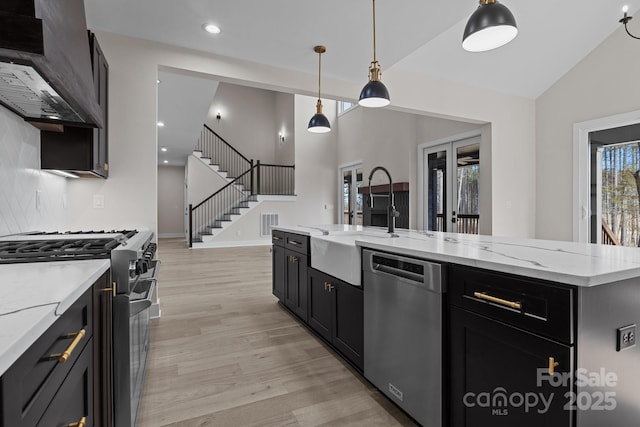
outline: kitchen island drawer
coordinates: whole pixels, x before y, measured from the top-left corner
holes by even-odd
[[[92,298],[93,288],[89,288],[57,321],[30,346],[3,375],[0,379],[1,415],[1,427],[34,426],[38,422],[77,360],[91,338],[93,329],[92,311],[93,307]]]
[[[309,254],[309,237],[303,235],[291,233],[285,233],[285,248],[307,255]]]
[[[486,316],[525,330],[568,344],[574,344],[574,304],[575,290],[569,286],[518,276],[475,268],[452,265],[450,270],[449,295],[451,304]]]
[[[277,230],[273,230],[272,233],[272,242],[274,245],[283,246],[285,245],[285,232]]]

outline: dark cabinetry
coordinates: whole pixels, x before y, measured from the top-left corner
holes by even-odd
[[[67,171],[83,176],[107,178],[109,169],[108,156],[108,74],[109,66],[94,34],[89,32],[90,47],[95,95],[99,105],[104,124],[102,128],[64,126],[64,132],[41,131],[41,168]]]
[[[309,325],[321,336],[331,344],[361,370],[363,369],[363,350],[364,346],[363,337],[363,296],[362,289],[351,285],[310,267],[309,272]]]
[[[285,277],[286,271],[286,261],[284,245],[284,232],[274,231],[272,235],[272,240],[273,244],[272,249],[272,291],[274,296],[276,296],[283,304],[285,297],[285,285],[286,281]]]
[[[110,272],[106,273],[59,317],[16,361],[0,378],[0,427],[64,426],[69,425],[100,426],[112,426],[111,403],[111,322],[110,315],[111,293],[108,289]]]
[[[286,265],[285,296],[284,304],[306,322],[308,319],[307,277],[309,261],[308,250],[308,237],[290,233],[285,233],[285,259]]]
[[[449,417],[451,427],[517,426],[521,427],[556,426],[573,426],[575,413],[564,408],[573,389],[574,357],[573,290],[553,284],[470,268],[453,266],[450,271],[450,370]],[[561,375],[567,376],[565,382],[560,381]]]
[[[88,386],[92,384],[91,370],[85,369],[86,361],[91,365],[93,348],[93,318],[92,289],[89,289],[7,370],[0,380],[2,416],[2,427],[11,427],[43,425],[58,425],[44,418],[45,412],[54,404],[56,408],[66,407],[71,409],[60,422],[69,423],[77,422],[85,416],[87,426],[93,426],[93,392]],[[68,395],[59,394],[69,388],[76,389],[78,385],[83,392],[79,397],[75,392]],[[75,378],[76,368],[82,371],[79,379]],[[67,385],[67,380],[73,381],[74,385]],[[81,400],[70,401],[77,398]]]
[[[112,336],[113,291],[115,284],[111,283],[110,271],[107,271],[93,286],[93,322],[94,326],[93,353],[94,417],[98,426],[109,427],[113,425],[113,334]]]
[[[272,234],[273,250],[272,263],[272,292],[284,305],[306,322],[308,320],[307,275],[309,263],[309,237],[297,234],[274,230]]]
[[[370,196],[368,187],[360,187],[359,192],[363,193],[364,197],[363,210],[363,226],[372,226],[387,227],[388,197],[388,193],[389,189],[388,185],[377,185],[370,188],[371,195]],[[393,185],[394,195],[394,204],[399,215],[396,219],[396,228],[409,228],[409,185],[406,181],[402,183],[396,183]],[[370,197],[373,196],[373,206],[371,208]]]

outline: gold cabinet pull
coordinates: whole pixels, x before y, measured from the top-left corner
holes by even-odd
[[[107,292],[111,292],[114,298],[116,295],[116,282],[113,282],[111,287],[107,288],[100,289],[102,290],[100,291]]]
[[[289,240],[289,243],[295,246],[297,246],[301,244],[301,243],[294,240]]]
[[[474,297],[491,302],[511,308],[519,310],[522,308],[522,304],[520,302],[516,302],[503,299],[489,295],[483,292],[474,292]]]
[[[85,427],[86,425],[86,417],[82,417],[79,422],[68,424],[67,427]]]
[[[328,289],[329,293],[330,292],[334,289],[335,289],[335,286],[331,284],[329,284]]]
[[[292,262],[296,262],[300,259],[298,257],[294,256],[290,256],[290,261]]]
[[[549,375],[553,375],[555,371],[555,368],[559,366],[559,363],[555,361],[554,357],[549,357],[549,361],[548,368]]]
[[[281,237],[273,236],[272,239],[275,240],[279,241],[283,239],[279,238]]]
[[[52,354],[49,358],[57,359],[59,363],[63,363],[67,361],[76,347],[85,335],[86,333],[85,329],[81,329],[80,331],[75,334],[69,334],[68,337],[75,335],[76,336],[64,352],[60,354]]]

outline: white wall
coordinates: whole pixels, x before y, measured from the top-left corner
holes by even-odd
[[[219,84],[206,119],[206,124],[248,159],[259,160],[264,163],[273,163],[277,139],[276,120],[276,94],[272,91],[225,83]],[[219,110],[222,118],[218,121],[215,117]]]
[[[572,240],[574,220],[573,215],[572,194],[579,190],[573,187],[573,123],[640,110],[640,80],[637,75],[640,68],[639,42],[629,37],[621,27],[541,96],[536,100],[537,130],[536,175],[537,179],[536,212],[536,237],[547,239]]]
[[[344,164],[362,160],[364,169],[363,184],[367,185],[370,171],[376,166],[383,166],[388,169],[394,182],[409,182],[410,196],[410,227],[416,229],[418,222],[418,172],[417,145],[474,130],[480,131],[481,125],[477,124],[419,115],[387,109],[369,109],[357,107],[338,117],[338,164]],[[385,184],[388,178],[382,173],[376,173],[372,180],[372,185]],[[486,199],[490,203],[490,192]]]
[[[99,31],[98,37],[110,65],[110,178],[105,181],[89,181],[73,182],[69,189],[70,210],[74,227],[107,227],[114,223],[121,227],[148,227],[157,232],[156,111],[157,107],[156,80],[159,67],[179,69],[211,75],[222,82],[244,84],[265,89],[313,96],[313,88],[307,83],[315,78],[308,74],[176,48]],[[491,123],[492,184],[493,232],[500,235],[530,236],[534,235],[535,187],[535,106],[533,101],[392,69],[385,71],[384,81],[391,92],[394,108],[410,112],[422,112],[447,118],[464,118],[481,123]],[[315,142],[323,138],[334,139],[335,132],[310,141],[307,134],[300,142],[301,133],[315,107],[315,99],[311,99],[304,112],[299,111],[300,103],[296,101],[296,172],[298,199],[302,204],[301,213],[313,213],[313,219],[325,201],[333,208],[325,215],[335,221],[336,184],[325,190],[323,182],[336,182],[337,156],[322,150]],[[363,82],[347,82],[325,77],[323,84],[325,98],[344,99],[359,94]],[[92,194],[105,194],[105,208],[100,210],[92,208]],[[307,222],[308,218],[302,215],[299,222]],[[532,159],[526,162],[514,161],[521,158]],[[330,105],[325,105],[325,112],[331,112]],[[318,157],[310,156],[316,149]],[[306,152],[298,153],[302,147]]]
[[[69,229],[67,201],[67,179],[40,170],[40,131],[9,110],[0,105],[0,235],[39,230],[46,231],[64,231]],[[39,203],[35,201],[39,196]]]
[[[184,185],[185,179],[185,167],[181,166],[158,166],[158,233],[159,237],[184,237],[185,233],[184,221],[185,219],[184,195],[185,191]]]
[[[295,95],[295,131],[296,135],[295,158],[295,180],[297,199],[295,217],[286,218],[287,222],[280,225],[315,224],[329,224],[337,222],[337,167],[337,134],[335,130],[328,133],[320,134],[312,133],[307,131],[308,121],[315,114],[317,98],[300,95]],[[323,100],[324,112],[332,125],[336,122],[336,102],[329,100]]]
[[[274,156],[275,164],[288,165],[293,165],[295,162],[295,132],[294,95],[277,92],[275,101],[276,105],[275,112],[276,127],[277,137],[281,132],[284,137],[284,141],[277,139]]]
[[[190,154],[187,158],[186,174],[187,178],[187,203],[195,206],[213,194],[224,186],[229,182],[213,171],[199,159]]]

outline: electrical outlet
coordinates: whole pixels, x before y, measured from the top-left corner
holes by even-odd
[[[623,327],[617,329],[617,351],[620,351],[632,347],[636,346],[636,325],[634,324]]]
[[[93,197],[93,208],[96,209],[104,209],[105,204],[104,199],[104,195],[96,194],[94,194]]]
[[[36,193],[36,200],[35,198],[36,204],[36,209],[39,211],[41,208],[42,203],[41,198],[41,194],[42,194],[41,190],[37,190]]]

